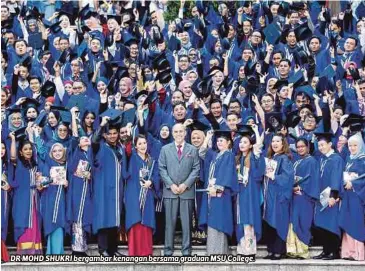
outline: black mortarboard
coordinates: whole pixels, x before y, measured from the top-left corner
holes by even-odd
[[[68,50],[64,50],[61,54],[58,60],[58,62],[60,65],[64,65],[69,57],[69,53]]]
[[[143,104],[144,105],[148,104],[149,105],[153,103],[157,97],[155,94],[157,92],[150,92],[146,98]]]
[[[115,61],[109,61],[109,64],[113,67],[122,67],[123,66],[123,62],[121,61],[117,61],[113,60]]]
[[[280,79],[278,80],[277,80],[273,87],[273,88],[278,90],[279,91],[282,87],[287,86],[288,86],[288,82],[289,81]]]
[[[64,10],[60,10],[59,13],[58,18],[60,18],[62,16],[67,16],[70,21],[70,24],[74,24],[73,14],[70,13]]]
[[[20,10],[19,16],[22,18],[24,18],[26,15],[27,9],[25,4],[23,3]]]
[[[243,136],[243,135],[247,135],[251,137],[252,137],[256,134],[255,133],[253,130],[251,126],[247,125],[237,125],[238,130],[237,133]]]
[[[195,80],[195,81],[191,87],[193,92],[198,99],[202,99],[210,95],[210,87],[212,83],[212,79],[211,81],[212,76],[208,76],[203,79],[203,81]]]
[[[315,94],[315,91],[311,85],[304,85],[302,86],[301,86],[295,89],[296,94],[297,93],[301,92],[306,94],[309,98],[313,99],[313,95]]]
[[[335,104],[335,105],[340,106],[343,110],[345,113],[346,107],[346,100],[343,94],[342,96],[336,99]]]
[[[363,116],[351,113],[346,119],[341,126],[342,127],[350,127],[350,130],[353,132],[361,131],[365,122],[365,118]]]
[[[62,106],[55,106],[54,105],[50,106],[50,108],[51,112],[52,110],[57,111],[61,111],[59,112],[64,111],[70,111],[68,109]]]
[[[27,137],[26,132],[26,127],[21,127],[23,128],[20,128],[14,131],[14,133],[16,141],[20,141],[25,139]]]
[[[128,32],[123,32],[122,38],[125,46],[129,46],[133,44],[138,44],[138,42],[136,38]]]
[[[293,10],[298,11],[304,9],[305,5],[303,2],[293,2],[291,6],[291,7]]]
[[[300,70],[298,71],[289,78],[288,83],[292,83],[294,87],[296,87],[300,85],[305,82],[304,74],[303,74],[302,70]]]
[[[210,126],[198,120],[193,120],[193,123],[189,124],[191,125],[186,126],[192,130],[190,131],[199,130],[205,132],[210,129]]]
[[[47,119],[47,113],[46,111],[42,111],[38,116],[36,119],[34,123],[40,127],[44,127],[46,125]]]
[[[32,58],[29,56],[27,57],[22,61],[18,64],[21,66],[23,66],[28,68],[28,71],[31,67],[32,62]]]
[[[4,33],[7,31],[5,30],[11,30],[13,27],[13,18],[10,18],[1,22],[2,30],[1,32]]]
[[[53,97],[55,93],[56,89],[56,87],[54,83],[50,81],[46,81],[43,85],[41,89],[42,96],[45,97]]]
[[[213,66],[208,72],[209,76],[210,75],[215,72],[218,71],[224,72],[222,71],[224,70],[220,67],[218,66]]]
[[[31,107],[38,109],[38,108],[40,105],[40,103],[36,100],[32,98],[29,98],[27,97],[22,105],[22,108],[26,110]]]
[[[196,2],[196,6],[199,12],[200,13],[206,15],[207,15],[207,14],[209,10],[209,4],[205,1],[201,0],[197,0]]]
[[[59,21],[49,26],[50,31],[55,34],[61,31],[62,29],[60,25],[61,23],[61,21]]]
[[[242,81],[242,82],[241,86],[244,87],[247,92],[251,94],[257,94],[259,90],[258,85],[259,87],[259,83],[256,77],[252,75],[247,77]]]
[[[289,113],[286,118],[285,125],[285,126],[289,128],[289,127],[294,128],[298,125],[301,120],[301,118],[298,114],[298,110],[297,110]]]
[[[295,34],[298,42],[303,40],[307,40],[308,38],[312,36],[313,33],[312,32],[308,26],[308,23],[306,22],[302,24],[301,24],[294,29]]]
[[[323,132],[325,133],[314,133],[317,138],[317,141],[324,140],[328,142],[332,142],[331,141],[334,135],[332,133],[328,132]]]
[[[139,100],[137,99],[143,95],[148,96],[149,92],[145,90],[142,90],[140,91],[134,96],[135,100]]]
[[[81,30],[84,35],[86,32],[90,32],[91,30],[87,25],[83,25],[82,27],[81,25]]]
[[[74,107],[78,107],[80,111],[84,109],[87,102],[85,96],[83,95],[72,95],[69,100],[66,107],[69,109],[73,108]]]
[[[109,124],[110,123],[115,123],[119,120],[120,120],[123,114],[124,113],[120,110],[118,110],[111,108],[108,109],[100,115],[100,117],[104,117],[106,116],[110,118]]]
[[[170,66],[170,64],[167,59],[160,59],[156,64],[157,70],[162,71],[168,68],[172,68]]]
[[[254,73],[256,69],[256,65],[257,63],[256,61],[252,61],[250,58],[249,60],[246,64],[244,68],[244,72],[246,76],[246,77],[253,74]]]
[[[134,125],[136,117],[136,108],[132,108],[123,112],[122,122],[122,126],[120,127],[125,127],[128,123],[132,123],[132,125]]]
[[[171,75],[171,71],[170,70],[166,70],[168,71],[159,72],[156,77],[156,81],[157,79],[161,84],[165,84],[171,81],[172,77]]]
[[[152,65],[153,69],[155,69],[160,70],[159,63],[161,63],[162,60],[166,60],[166,56],[165,52],[163,52],[161,53],[155,57],[152,61]]]
[[[284,17],[286,17],[290,9],[290,4],[288,2],[282,1],[280,4],[279,8],[278,9],[278,14]]]
[[[296,64],[300,65],[301,66],[306,65],[304,64],[308,63],[308,54],[301,48],[297,48],[293,53],[294,59]]]
[[[282,121],[282,114],[279,112],[273,112],[271,113],[266,113],[265,116],[265,127],[266,131],[268,128],[270,132],[274,132],[278,131],[281,127]]]
[[[107,15],[107,20],[112,19],[116,20],[116,21],[120,26],[121,22],[121,16],[119,15]]]
[[[116,71],[115,76],[118,80],[119,80],[124,77],[129,77],[128,69],[127,67],[119,66]],[[110,83],[112,81],[111,79]]]
[[[41,20],[43,16],[45,15],[40,13],[37,7],[33,6],[33,8],[27,12],[26,13],[26,20],[28,20],[32,18],[36,19],[37,20]]]
[[[78,17],[83,20],[87,14],[89,12],[90,12],[89,4],[85,5],[80,11],[79,10]]]
[[[10,108],[6,109],[9,115],[15,113],[21,113],[21,108],[17,107],[13,107],[15,108]]]
[[[275,45],[280,40],[281,34],[281,30],[278,24],[276,23],[272,23],[266,27],[263,31],[266,38],[266,41],[270,44]]]
[[[228,140],[233,141],[232,138],[232,132],[229,130],[215,130],[214,132],[214,136],[215,135],[217,139],[221,137],[222,137]]]

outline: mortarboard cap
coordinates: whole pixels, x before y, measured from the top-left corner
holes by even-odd
[[[23,128],[20,128],[14,131],[14,133],[16,141],[21,141],[25,139],[26,139],[27,135],[26,134],[26,127],[21,127]]]
[[[193,120],[193,123],[189,124],[191,125],[186,126],[192,130],[190,131],[199,130],[205,132],[210,129],[210,126],[206,125],[205,123],[201,122],[198,120]]]
[[[137,99],[143,95],[148,96],[149,92],[145,90],[142,90],[140,91],[134,96],[135,100],[139,100]]]
[[[297,110],[289,113],[286,118],[285,125],[286,127],[295,128],[299,123],[301,119],[301,118],[298,114],[298,110]]]
[[[247,77],[243,80],[241,86],[245,88],[246,91],[250,94],[257,94],[259,90],[259,82],[257,77],[252,75]]]
[[[32,62],[32,58],[29,56],[27,57],[19,63],[19,66],[23,66],[28,68],[28,71],[31,67]]]
[[[70,109],[74,107],[78,107],[78,108],[81,112],[85,107],[87,101],[86,100],[84,95],[72,95],[69,100],[67,104],[66,108]]]
[[[132,123],[132,125],[134,125],[136,117],[136,108],[132,108],[123,112],[122,121],[122,126],[120,127],[125,127],[128,123]]]
[[[108,109],[100,115],[100,117],[104,117],[106,116],[110,118],[109,123],[114,124],[112,123],[117,123],[121,118],[123,114],[124,113],[120,110],[118,110],[111,108]]]
[[[125,46],[129,46],[133,44],[138,44],[138,42],[136,38],[128,32],[123,32],[122,37],[123,41]]]
[[[73,14],[70,13],[66,11],[61,9],[62,10],[59,10],[58,18],[62,17],[60,16],[64,16],[68,17],[69,20],[72,25],[74,24],[74,21]]]
[[[333,78],[336,74],[336,72],[331,64],[327,66],[319,75],[319,77],[327,77],[329,79]]]
[[[248,76],[254,74],[255,70],[256,70],[256,66],[257,62],[250,59],[246,64],[244,68],[244,72],[246,76]]]
[[[50,105],[50,110],[53,111],[70,111],[68,109],[62,106],[56,106],[52,105],[51,107]]]
[[[297,93],[301,93],[300,92],[305,94],[311,99],[313,99],[313,95],[315,94],[315,91],[311,85],[305,85],[301,86],[295,89],[296,94]]]
[[[237,124],[238,131],[236,132],[239,134],[243,136],[249,135],[247,136],[253,137],[255,133],[252,128],[251,126],[247,125],[241,125]]]
[[[68,50],[64,50],[61,54],[58,60],[58,62],[60,65],[64,65],[69,59],[70,54],[69,54]]]
[[[162,70],[162,66],[161,68],[160,65],[167,65],[162,61],[166,60],[167,61],[165,52],[163,52],[161,53],[155,57],[152,61],[152,65],[153,69]]]
[[[13,107],[15,108],[10,108],[6,109],[9,115],[13,114],[14,113],[21,113],[21,108],[17,107]]]
[[[109,20],[114,19],[120,26],[122,19],[121,21],[121,16],[119,15],[107,15],[107,20]]]
[[[157,74],[156,79],[157,80],[162,84],[166,84],[171,81],[172,77],[171,75],[171,71],[169,70],[165,70],[167,71],[160,72]]]
[[[266,27],[263,31],[267,42],[270,44],[274,45],[277,44],[280,39],[281,35],[281,30],[278,24],[276,23],[272,23]]]
[[[277,83],[275,83],[273,88],[278,90],[279,91],[282,87],[287,86],[288,86],[288,82],[289,81],[280,79],[275,82]]]
[[[282,119],[282,114],[279,112],[274,112],[270,113],[266,113],[265,116],[265,127],[266,131],[268,128],[270,132],[275,132],[281,129]]]
[[[212,77],[213,76],[209,76],[205,78],[204,77],[203,81],[195,80],[195,81],[191,87],[193,92],[198,99],[202,99],[209,96],[210,94],[210,86],[212,83],[211,79]]]
[[[13,27],[13,18],[10,18],[1,22],[2,29],[1,32],[4,33],[7,31],[5,30],[11,30]]]
[[[302,24],[301,24],[294,29],[295,34],[298,42],[301,41],[306,40],[310,37],[311,37],[313,33],[312,32],[308,26],[308,23],[306,22]]]
[[[317,139],[317,141],[324,140],[328,142],[332,142],[331,141],[334,135],[332,133],[328,132],[323,132],[325,133],[314,133]]]
[[[300,85],[305,82],[304,74],[303,74],[302,70],[300,70],[298,71],[289,78],[288,83],[292,83],[294,87],[296,87]]]
[[[344,113],[346,109],[346,100],[343,94],[342,96],[336,99],[335,104],[336,105],[342,108]]]
[[[144,105],[149,104],[149,105],[153,103],[156,99],[157,98],[155,94],[157,92],[150,92],[146,98],[143,104]]]
[[[61,31],[62,29],[60,25],[61,23],[61,21],[59,21],[49,26],[50,31],[55,34]]]
[[[232,132],[229,130],[216,130],[214,131],[214,135],[215,135],[217,139],[222,137],[228,140],[233,141],[232,138]]]
[[[27,97],[22,105],[22,107],[24,110],[28,110],[26,109],[33,107],[31,108],[35,108],[37,109],[40,105],[40,103],[36,100],[32,98],[29,98]]]
[[[34,123],[40,127],[44,127],[46,125],[47,119],[47,115],[46,111],[42,111],[38,116],[35,121]]]
[[[365,122],[365,118],[363,116],[351,113],[346,119],[341,126],[342,127],[350,127],[351,132],[363,131],[363,126]]]
[[[90,12],[89,4],[86,5],[79,11],[78,16],[80,19],[84,19],[88,12]]]
[[[50,81],[47,80],[43,85],[41,89],[42,96],[45,97],[53,97],[55,93],[56,89],[56,87],[54,83]]]
[[[69,125],[72,121],[72,116],[70,112],[68,111],[60,111],[61,123],[66,124],[64,125]]]
[[[223,72],[223,69],[221,67],[217,66],[213,66],[208,72],[209,75],[213,74],[217,71],[219,71]]]
[[[297,48],[293,53],[294,59],[296,64],[303,66],[303,65],[308,63],[308,54],[301,48]]]

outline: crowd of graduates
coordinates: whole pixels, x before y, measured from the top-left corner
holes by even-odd
[[[256,255],[258,242],[267,245],[267,259],[278,260],[285,257],[308,259],[310,245],[323,245],[323,251],[316,259],[365,260],[365,145],[364,141],[365,103],[365,1],[341,1],[337,3],[338,12],[332,12],[327,1],[196,1],[192,4],[181,0],[176,18],[170,21],[163,19],[170,3],[166,0],[138,1],[56,1],[52,0],[30,1],[1,0],[1,261],[8,261],[7,245],[16,242],[18,254],[64,254],[64,242],[69,236],[73,255],[86,255],[89,243],[97,239],[100,255],[119,255],[118,244],[127,242],[130,256],[153,254],[153,245],[164,243],[165,227],[170,214],[166,212],[166,193],[182,195],[188,191],[194,194],[192,213],[187,216],[180,210],[180,218],[189,220],[192,240],[184,238],[186,255],[191,254],[191,244],[207,246],[207,254],[228,254],[230,245],[237,245],[237,254]],[[194,147],[200,163],[195,167],[196,179],[188,184],[173,185],[164,166],[169,158],[165,153],[170,144],[176,144],[178,159],[191,159],[185,148]]]

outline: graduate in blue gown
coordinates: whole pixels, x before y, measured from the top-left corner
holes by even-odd
[[[11,145],[10,152],[11,160],[15,167],[13,182],[13,198],[12,215],[14,223],[14,238],[17,243],[17,254],[42,254],[41,230],[40,215],[40,199],[39,190],[42,190],[42,187],[37,180],[40,174],[37,165],[35,155],[35,150],[31,142],[23,138],[20,140],[18,148],[16,146],[15,135],[11,132]]]
[[[261,153],[262,144],[257,125],[253,125],[252,128],[246,125],[237,132],[242,135],[242,137],[239,143],[239,152],[236,158],[236,163],[238,170],[239,193],[237,194],[236,207],[236,224],[235,226],[237,242],[237,253],[245,255],[254,255],[257,253],[256,244],[261,239],[262,233],[262,217],[261,213],[262,183],[265,172],[265,161],[264,157]]]
[[[118,230],[121,226],[121,216],[123,200],[123,191],[124,181],[127,177],[127,163],[125,151],[118,143],[119,135],[118,133],[119,129],[118,124],[108,123],[110,116],[104,116],[99,128],[94,134],[92,138],[93,160],[93,169],[92,173],[93,179],[93,221],[92,226],[94,234],[98,234],[98,240],[99,252],[104,256],[120,255],[117,251],[117,234]]]
[[[2,164],[1,169],[1,224],[1,257],[2,261],[9,261],[9,257],[5,243],[7,237],[8,231],[8,222],[9,214],[11,203],[11,187],[13,179],[13,169],[12,165],[8,159],[7,151],[4,141],[1,144],[1,160]]]
[[[344,162],[340,155],[334,152],[332,145],[331,139],[333,135],[330,133],[315,133],[318,141],[318,148],[321,153],[320,164],[320,193],[325,193],[324,189],[329,189],[330,193],[327,207],[323,206],[320,201],[316,201],[314,220],[314,225],[321,230],[323,239],[323,252],[312,258],[317,259],[324,259],[331,260],[339,258],[339,252],[341,232],[338,222],[339,208],[339,196],[343,190],[343,176]]]
[[[217,140],[217,147],[220,152],[216,152],[211,149],[208,150],[205,157],[205,162],[210,164],[209,169],[209,173],[205,180],[205,187],[208,191],[203,194],[202,206],[199,218],[199,226],[203,228],[207,227],[207,255],[220,254],[228,254],[228,236],[232,236],[234,229],[234,225],[232,198],[238,191],[238,183],[235,162],[235,157],[232,151],[232,140],[230,131],[217,130],[215,133]],[[207,147],[206,140],[200,150]],[[209,141],[213,134],[210,132],[207,137]]]
[[[286,252],[286,241],[288,232],[289,224],[290,202],[292,198],[292,189],[294,182],[294,171],[293,164],[291,161],[289,146],[286,139],[282,134],[278,133],[273,136],[267,154],[268,160],[266,164],[266,170],[264,182],[264,204],[263,217],[268,227],[266,232],[267,234],[267,245],[268,255],[264,257],[265,259],[280,260]]]
[[[291,203],[289,231],[287,241],[287,254],[291,257],[304,259],[309,257],[309,244],[311,237],[311,232],[310,232],[313,220],[315,201],[319,199],[319,170],[318,161],[312,156],[309,153],[310,148],[309,143],[305,138],[298,138],[296,141],[296,148],[299,159],[294,163],[295,179],[295,185],[293,188],[293,198]]]
[[[141,134],[135,138],[134,142],[135,150],[133,150],[130,160],[128,172],[130,177],[126,182],[125,196],[126,218],[126,230],[128,233],[128,244],[129,256],[141,256],[152,255],[153,249],[153,240],[152,235],[156,228],[155,215],[155,207],[154,198],[158,193],[160,186],[160,181],[158,173],[158,162],[149,155],[147,153],[147,140],[145,136]]]
[[[341,197],[341,206],[339,216],[339,226],[344,231],[342,239],[341,252],[341,258],[350,260],[365,261],[365,247],[364,243],[365,239],[365,206],[358,193],[357,187],[352,183],[352,179],[362,175],[365,173],[365,147],[363,139],[360,133],[357,133],[349,138],[348,143],[350,152],[350,156],[347,161],[344,173],[344,181],[345,189]],[[364,179],[361,179],[353,183],[360,182],[364,183]]]
[[[86,136],[81,136],[79,140],[79,144],[71,157],[68,170],[69,170],[69,183],[67,195],[67,220],[71,228],[72,238],[72,251],[73,255],[86,256],[86,252],[88,248],[87,243],[87,236],[91,234],[92,216],[92,180],[91,171],[92,161],[90,144],[91,146],[91,140]]]
[[[51,183],[47,186],[46,186],[42,192],[41,201],[41,210],[44,233],[47,239],[47,254],[64,254],[63,242],[66,230],[68,229],[66,217],[66,187],[68,186],[67,173],[66,175],[67,167],[67,156],[65,147],[59,143],[55,143],[50,147],[49,156],[45,158],[45,162],[42,169],[42,176],[48,178]],[[62,171],[57,175],[56,170]]]

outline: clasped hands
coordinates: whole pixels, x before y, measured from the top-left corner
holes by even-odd
[[[177,194],[181,194],[184,193],[187,188],[188,187],[184,184],[176,185],[177,184],[172,184],[170,188],[173,193],[179,195]]]

